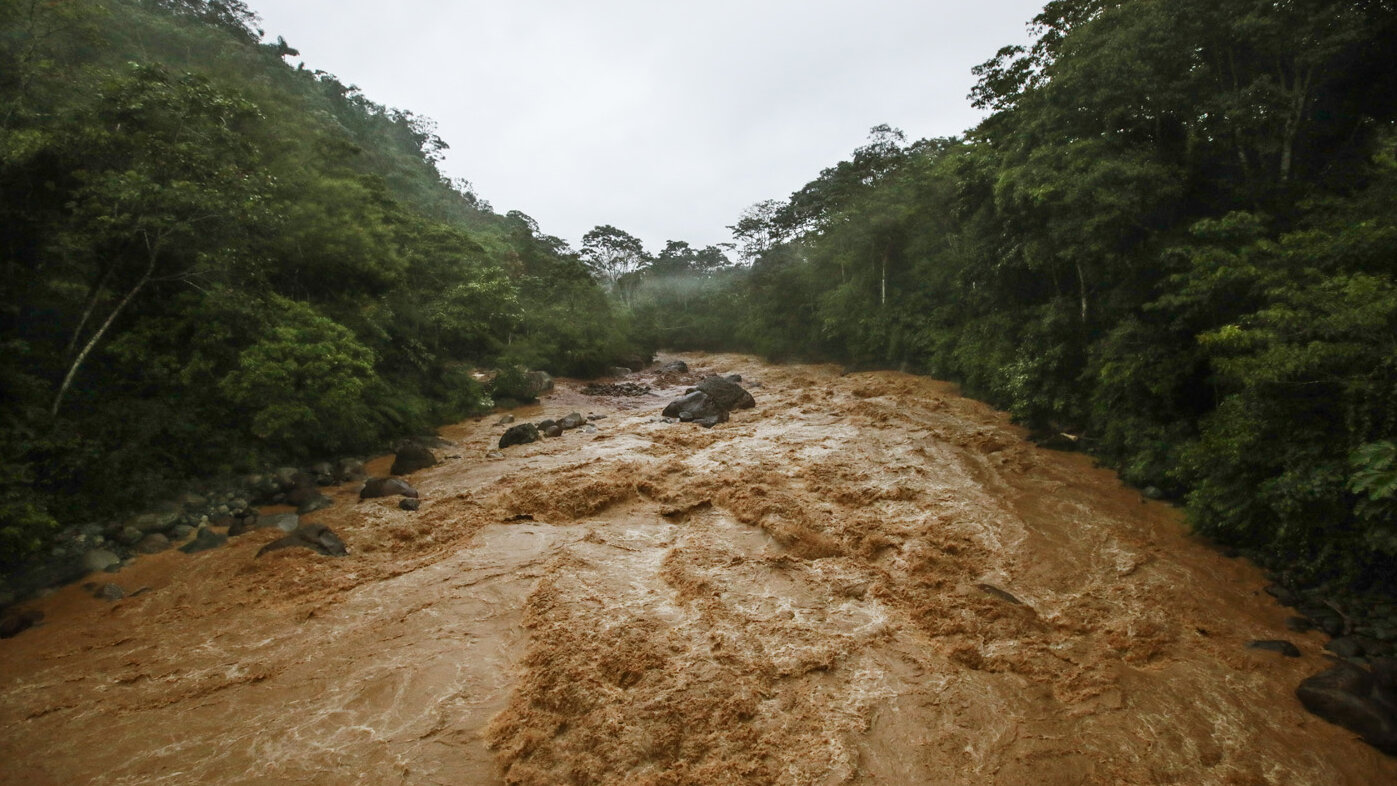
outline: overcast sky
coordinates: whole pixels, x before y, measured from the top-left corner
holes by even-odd
[[[329,71],[378,103],[432,118],[450,148],[442,168],[447,177],[468,179],[498,213],[519,209],[576,247],[584,233],[598,224],[613,224],[641,238],[654,253],[670,238],[700,246],[729,240],[728,229],[745,207],[763,199],[786,197],[864,143],[870,128],[884,122],[905,131],[909,139],[960,134],[980,120],[965,98],[974,80],[969,70],[1007,44],[1026,42],[1026,26],[1045,0],[981,0],[961,3],[906,0],[703,0],[681,3],[647,0],[248,0],[270,42],[283,35],[309,68]]]

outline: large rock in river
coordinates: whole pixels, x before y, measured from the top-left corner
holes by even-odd
[[[420,493],[400,478],[391,477],[389,478],[372,478],[367,481],[360,492],[360,499],[378,498],[398,495],[417,498]]]
[[[718,376],[709,376],[694,388],[707,394],[714,402],[718,406],[725,410],[744,409],[755,407],[755,401],[751,394],[740,385],[730,379]]]
[[[408,474],[435,465],[437,461],[431,451],[419,444],[407,444],[398,450],[389,473],[396,475]]]
[[[347,549],[342,539],[328,527],[322,524],[307,524],[299,527],[287,536],[267,544],[260,549],[256,556],[259,557],[268,552],[286,548],[307,548],[325,556],[347,556]]]
[[[503,449],[513,445],[537,442],[540,436],[539,428],[534,423],[523,423],[512,426],[499,439],[498,448]]]
[[[708,394],[700,390],[694,390],[682,397],[671,402],[662,412],[664,417],[676,418],[682,422],[694,422],[709,428],[717,424],[728,420],[728,410],[718,405]]]
[[[1307,710],[1330,722],[1355,732],[1373,746],[1390,755],[1397,755],[1397,658],[1375,658],[1372,673],[1350,662],[1340,661],[1327,670],[1304,680],[1296,690],[1296,695]]]

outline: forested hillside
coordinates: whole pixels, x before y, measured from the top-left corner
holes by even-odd
[[[238,0],[0,0],[0,256],[6,284],[0,288],[0,563],[40,547],[56,521],[89,521],[143,502],[182,479],[246,471],[270,461],[309,459],[378,447],[390,436],[418,432],[489,406],[487,392],[468,374],[473,364],[522,365],[567,374],[596,373],[630,351],[621,317],[578,256],[523,214],[497,215],[463,183],[447,182],[436,167],[445,145],[425,119],[377,104],[333,75],[287,64],[297,54],[284,40],[264,44],[253,13]]]
[[[1044,435],[1063,435],[1117,467],[1128,480],[1183,500],[1200,531],[1248,550],[1296,580],[1391,581],[1397,574],[1397,151],[1396,17],[1390,1],[1057,0],[1034,20],[1032,46],[1006,48],[979,67],[972,100],[992,114],[964,138],[906,141],[896,129],[877,127],[868,143],[787,198],[754,205],[734,227],[751,267],[683,289],[707,319],[685,346],[755,348],[772,357],[819,358],[912,369],[959,382]]]
[[[1092,452],[1137,484],[1184,502],[1200,531],[1246,550],[1297,581],[1384,582],[1397,576],[1397,149],[1397,10],[1390,1],[1055,0],[1034,20],[1032,45],[1004,48],[979,67],[971,100],[990,114],[962,138],[910,140],[889,126],[792,195],[756,204],[734,224],[740,265],[723,249],[672,241],[655,257],[623,230],[600,225],[575,252],[520,213],[504,215],[436,169],[445,146],[428,120],[377,104],[332,75],[300,67],[288,42],[265,43],[250,9],[235,0],[0,0],[0,252],[7,284],[1,290],[0,561],[39,547],[55,521],[90,520],[138,504],[181,480],[366,449],[489,405],[468,370],[477,365],[538,367],[587,376],[657,344],[904,368],[957,381],[1046,437]]]

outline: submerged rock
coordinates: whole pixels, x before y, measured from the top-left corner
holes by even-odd
[[[1247,648],[1252,649],[1275,652],[1283,655],[1287,657],[1300,657],[1302,652],[1291,642],[1284,640],[1255,640],[1248,643]]]
[[[378,498],[398,495],[408,497],[419,497],[418,491],[400,478],[370,478],[360,492],[360,499]]]
[[[94,597],[102,600],[113,601],[123,599],[126,595],[124,589],[118,585],[113,583],[106,583],[101,586],[93,593]]]
[[[307,548],[325,556],[347,556],[347,549],[341,538],[324,524],[309,524],[297,528],[287,536],[267,544],[260,549],[256,556],[259,557],[271,551],[288,548]]]

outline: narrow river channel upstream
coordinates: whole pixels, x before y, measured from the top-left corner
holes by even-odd
[[[438,464],[406,478],[422,495],[420,511],[399,510],[396,498],[359,500],[355,484],[331,489],[335,505],[305,517],[338,531],[351,553],[337,559],[294,548],[253,556],[282,532],[255,530],[214,551],[149,555],[111,577],[129,596],[109,603],[74,585],[37,602],[45,624],[0,643],[0,782],[20,784],[897,784],[1397,784],[1397,762],[1304,710],[1293,694],[1298,681],[1325,668],[1320,633],[1292,634],[1256,567],[1224,557],[1189,534],[1177,510],[1145,499],[1084,456],[1037,448],[1001,413],[959,396],[952,385],[894,372],[842,373],[834,366],[774,366],[746,356],[686,354],[687,377],[640,373],[627,380],[655,388],[646,396],[589,397],[567,379],[537,405],[512,412],[520,421],[597,414],[595,434],[579,429],[489,456],[505,428],[495,415],[443,429]],[[758,405],[711,429],[659,420],[661,407],[707,373],[740,374]],[[1289,638],[1303,657],[1246,649],[1249,640]],[[370,474],[386,475],[390,456],[369,463]]]

